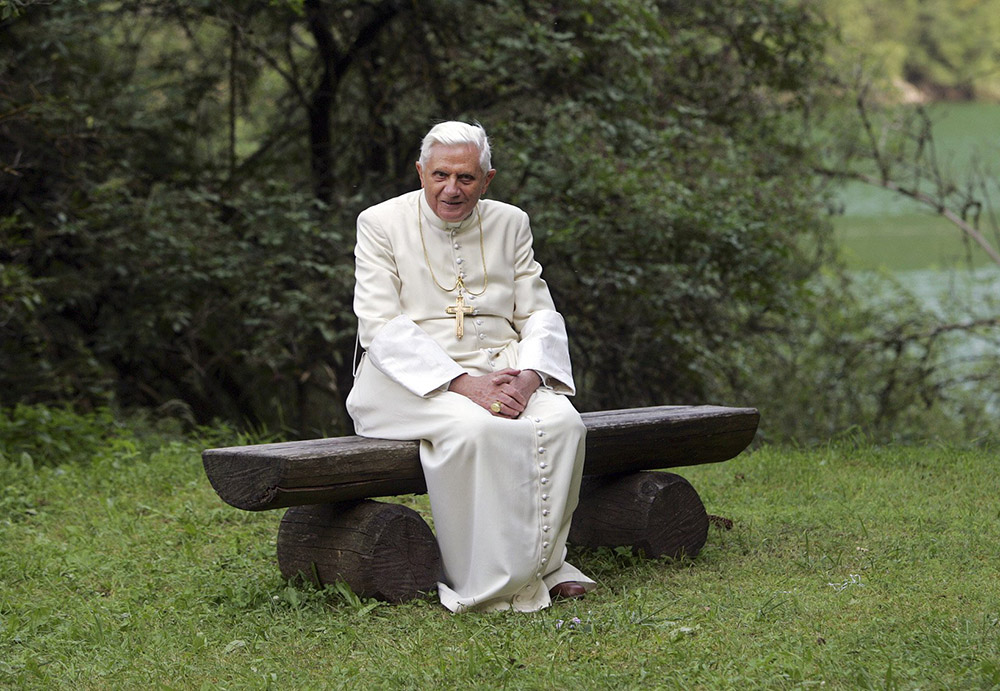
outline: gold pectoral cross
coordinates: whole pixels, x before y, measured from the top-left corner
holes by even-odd
[[[472,315],[474,311],[472,307],[465,305],[463,296],[460,292],[456,298],[456,304],[452,306],[448,306],[445,310],[448,315],[453,315],[456,320],[456,337],[461,340],[464,335],[464,316],[468,314]]]

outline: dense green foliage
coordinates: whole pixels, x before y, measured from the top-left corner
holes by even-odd
[[[747,329],[765,330],[801,308],[800,285],[816,264],[801,252],[799,239],[821,231],[799,144],[823,34],[806,10],[781,2],[639,3],[608,0],[563,7],[556,3],[344,3],[92,3],[36,7],[3,25],[4,129],[2,193],[4,292],[2,388],[6,401],[68,399],[95,404],[111,396],[122,405],[182,403],[199,422],[215,416],[283,426],[302,435],[344,427],[339,404],[350,383],[353,218],[365,206],[417,184],[412,165],[420,135],[435,118],[460,117],[482,120],[495,139],[498,196],[527,208],[534,218],[538,251],[570,326],[584,408],[702,400],[736,389],[750,371],[731,367]]]
[[[600,586],[583,601],[558,603],[543,612],[453,616],[430,596],[400,606],[361,600],[341,586],[319,591],[287,584],[278,573],[274,543],[281,512],[246,513],[222,504],[209,485],[197,456],[202,447],[232,438],[229,429],[198,438],[146,432],[129,423],[106,445],[89,447],[76,462],[51,467],[52,458],[38,454],[34,468],[0,461],[0,687],[13,689],[266,688],[762,689],[812,687],[835,689],[933,688],[991,689],[1000,684],[1000,592],[994,556],[1000,533],[994,494],[1000,478],[995,449],[960,449],[941,445],[876,447],[842,442],[802,452],[771,446],[726,462],[680,470],[699,491],[709,511],[734,520],[732,531],[711,528],[705,547],[694,561],[644,560],[623,551],[574,552],[573,558]],[[65,417],[63,429],[74,439],[88,436],[96,420]],[[426,497],[409,497],[406,501],[427,515]],[[8,430],[0,422],[0,449],[5,448]]]
[[[0,462],[6,466],[18,465],[31,468],[37,463],[56,466],[68,463],[85,463],[109,446],[113,446],[113,441],[122,427],[107,409],[102,409],[85,416],[63,408],[54,408],[38,405],[33,406],[20,404],[0,412]]]
[[[569,326],[581,409],[708,402],[762,406],[773,436],[819,437],[852,424],[872,424],[884,433],[906,418],[921,386],[920,353],[903,350],[903,369],[878,339],[855,339],[865,375],[841,382],[848,360],[840,330],[869,324],[850,300],[814,280],[832,252],[814,165],[828,150],[818,131],[853,141],[860,126],[834,128],[820,121],[838,92],[827,73],[830,28],[807,2],[732,0],[690,3],[669,0],[501,3],[312,0],[222,3],[151,0],[112,3],[83,0],[74,3],[30,4],[0,26],[0,403],[59,402],[84,408],[141,406],[197,424],[216,418],[304,437],[348,430],[342,403],[351,383],[355,323],[351,311],[354,219],[364,207],[417,185],[413,164],[421,136],[436,119],[461,118],[483,122],[494,141],[498,175],[490,193],[531,213],[538,255]],[[887,398],[877,381],[889,372],[909,372]],[[792,367],[819,389],[793,391],[786,372]]]

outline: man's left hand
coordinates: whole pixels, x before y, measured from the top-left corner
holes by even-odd
[[[493,383],[499,385],[501,391],[516,400],[523,401],[523,405],[527,405],[529,399],[541,384],[541,377],[534,370],[521,370],[516,375],[511,372],[500,372],[493,379]],[[519,416],[521,411],[518,411],[514,414],[504,416],[514,418]]]
[[[524,410],[530,397],[541,384],[541,377],[531,370],[504,369],[492,374],[478,375],[462,374],[450,383],[449,390],[465,396],[485,409],[495,416],[516,419]]]

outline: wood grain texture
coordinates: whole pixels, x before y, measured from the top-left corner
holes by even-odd
[[[301,577],[320,587],[342,579],[360,597],[369,597],[391,602],[402,602],[434,589],[441,575],[441,557],[436,540],[430,528],[414,510],[400,505],[364,500],[355,502],[292,507],[286,512],[279,526],[277,552],[280,571],[286,579]]]
[[[279,569],[286,579],[302,578],[320,587],[341,580],[360,596],[401,603],[433,590],[441,576],[440,554],[432,530],[415,511],[400,505],[367,500],[294,507],[288,509],[279,526],[277,549]],[[569,535],[571,544],[588,548],[627,546],[634,554],[650,558],[696,556],[706,541],[709,521],[705,508],[693,487],[681,476],[666,472],[644,471],[619,475],[588,476],[584,481]]]
[[[349,436],[336,438],[209,449],[202,454],[205,471],[219,496],[234,507],[253,511],[411,493],[426,492],[416,441],[392,441]],[[581,415],[588,429],[584,474],[597,475],[685,466],[729,460],[745,449],[753,439],[760,418],[757,409],[710,406],[663,406],[587,413]]]
[[[623,475],[586,477],[581,488],[580,503],[574,514],[568,540],[571,544],[591,548],[628,546],[636,554],[651,558],[663,556],[694,558],[706,542],[709,523],[708,516],[700,497],[687,480],[673,473],[643,471]]]

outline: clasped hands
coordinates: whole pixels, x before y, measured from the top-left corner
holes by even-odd
[[[452,380],[448,390],[465,396],[494,415],[515,420],[524,410],[531,396],[541,384],[541,377],[532,370],[521,370],[508,368],[490,374],[476,375],[462,374]]]

